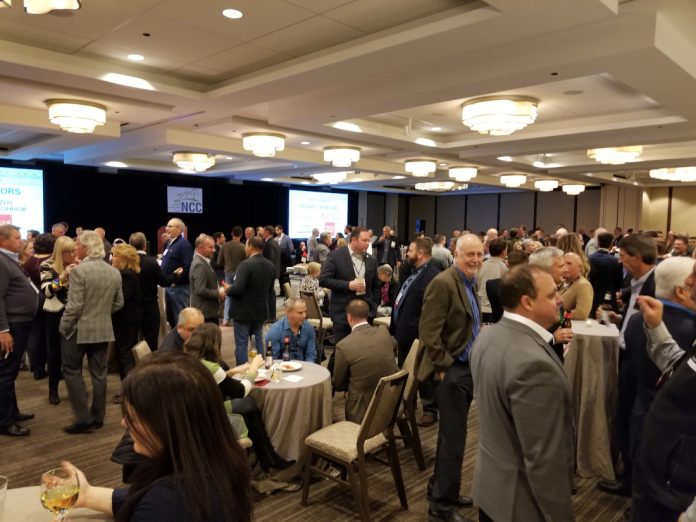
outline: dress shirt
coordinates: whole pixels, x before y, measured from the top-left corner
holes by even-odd
[[[529,327],[547,343],[550,344],[552,343],[554,339],[553,335],[547,330],[537,323],[521,315],[508,311],[504,311],[503,316],[509,319],[523,324]]]
[[[480,331],[481,325],[481,319],[475,289],[476,279],[473,277],[469,279],[462,271],[457,268],[465,289],[472,311],[472,327],[470,339],[467,343],[463,351],[458,355],[457,360],[464,362],[468,362],[470,350],[474,342]]]
[[[2,248],[0,248],[0,251],[9,257],[17,263],[19,263],[19,257],[18,253]]]
[[[316,359],[316,338],[314,329],[306,319],[301,325],[297,334],[292,331],[287,316],[273,323],[267,334],[266,343],[271,340],[274,359],[281,359],[284,348],[284,338],[289,337],[289,343],[290,359],[294,360],[314,362]]]
[[[639,296],[643,286],[648,277],[652,274],[655,268],[654,267],[638,279],[631,279],[630,285],[631,291],[631,296],[628,304],[624,310],[624,315],[622,327],[619,336],[619,345],[620,349],[625,350],[625,340],[624,336],[626,327],[631,316],[637,311],[635,307],[637,296]]]
[[[349,245],[348,248],[353,266],[356,278],[365,278],[365,255],[353,252]]]

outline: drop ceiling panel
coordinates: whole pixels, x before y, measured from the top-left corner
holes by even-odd
[[[39,30],[34,26],[24,22],[24,18],[22,21],[11,20],[3,16],[0,19],[0,37],[4,40],[16,43],[38,47],[44,49],[60,52],[68,53],[72,53],[89,43],[88,39],[56,31]],[[0,11],[0,14],[4,15],[6,11]]]
[[[236,0],[232,3],[215,0],[193,2],[189,0],[167,0],[152,10],[152,14],[159,16],[175,17],[178,21],[205,31],[238,40],[247,42],[314,16],[313,12],[280,0]],[[232,7],[239,10],[245,15],[240,19],[228,19],[221,14],[224,9]]]
[[[364,36],[364,33],[353,28],[321,16],[316,16],[309,19],[255,40],[253,44],[278,52],[282,52],[297,57],[317,51]]]
[[[284,61],[291,57],[287,54],[267,49],[251,44],[242,44],[195,62],[196,65],[212,69],[218,71],[220,75],[227,77],[235,76],[247,73],[262,68],[274,65]],[[188,66],[182,69],[186,70]]]
[[[162,51],[156,53],[152,51],[145,53],[143,46],[138,44],[139,40],[134,40],[132,45],[120,45],[100,40],[88,45],[76,54],[79,56],[101,59],[108,58],[114,61],[115,65],[122,64],[145,71],[152,70],[155,72],[170,71],[178,68],[186,64],[186,61]],[[138,62],[129,61],[127,57],[130,54],[141,54],[145,56],[145,60]]]
[[[350,3],[357,0],[284,0],[288,3],[311,11],[318,14],[325,12]]]

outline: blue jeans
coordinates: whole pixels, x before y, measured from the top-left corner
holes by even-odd
[[[165,301],[167,312],[167,319],[172,329],[175,328],[178,322],[178,316],[182,309],[190,306],[190,289],[188,284],[165,288]]]
[[[230,311],[232,304],[232,299],[230,296],[226,296],[224,303],[224,315],[223,317],[225,321],[230,321]],[[224,279],[226,283],[230,284],[233,282],[236,272],[225,272]]]
[[[235,347],[235,355],[236,365],[240,365],[248,362],[248,347],[250,335],[255,335],[255,342],[258,354],[264,355],[263,342],[262,323],[254,324],[248,324],[235,321],[233,323]]]

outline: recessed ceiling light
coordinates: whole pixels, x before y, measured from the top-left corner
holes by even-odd
[[[391,178],[397,180],[401,179],[405,179],[405,176],[404,176],[396,175],[398,176],[394,176]]]
[[[509,162],[513,161],[513,158],[510,156],[501,156],[496,158],[501,161]]]
[[[431,131],[436,132],[437,132],[442,130],[442,128],[438,126],[434,126],[430,128]]]
[[[532,165],[537,168],[546,168],[546,164],[543,161],[537,160],[533,162]]]
[[[108,167],[119,168],[127,168],[128,166],[127,164],[119,161],[110,161],[103,164]]]
[[[269,182],[274,180],[271,178],[261,178],[261,181],[264,181]]]
[[[234,160],[235,158],[231,156],[225,156],[224,159],[229,160]]]
[[[353,123],[347,122],[339,121],[332,124],[333,127],[337,129],[342,130],[353,132],[362,132],[361,127]]]
[[[311,183],[308,181],[303,181],[302,180],[301,184],[307,185]]]
[[[443,166],[443,167],[448,165],[449,164],[445,162],[441,162],[440,164],[439,162],[439,166]]]
[[[435,147],[437,145],[436,144],[433,140],[425,138],[419,138],[415,140],[415,143],[422,145],[431,147]]]
[[[303,145],[308,145],[311,143],[308,141],[301,141],[300,143]]]
[[[133,61],[142,61],[145,59],[143,55],[139,54],[130,54],[126,57],[130,60]]]
[[[237,9],[233,9],[229,8],[222,11],[223,16],[224,16],[231,19],[239,19],[243,17],[243,13]]]
[[[108,73],[101,76],[100,79],[104,81],[130,87],[146,90],[156,90],[154,86],[144,79],[132,76],[115,73]]]

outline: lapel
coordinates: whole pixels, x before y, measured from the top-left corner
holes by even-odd
[[[565,375],[565,370],[563,364],[553,350],[550,344],[545,342],[539,335],[524,324],[509,319],[505,317],[502,317],[498,324],[510,328],[514,329],[522,333],[529,335],[548,355],[556,364]]]
[[[467,297],[466,290],[460,276],[459,272],[457,268],[453,266],[450,269],[450,274],[457,289],[459,297],[467,313],[471,317],[473,317],[473,312],[471,306]]]

